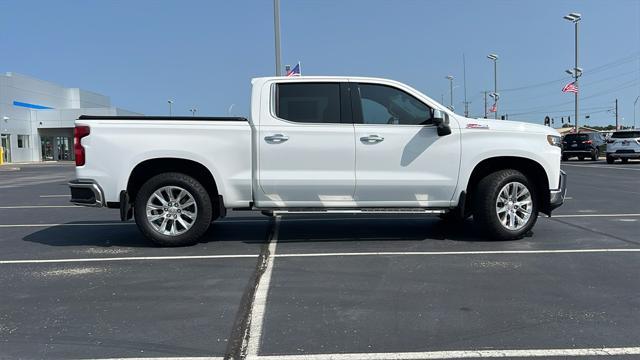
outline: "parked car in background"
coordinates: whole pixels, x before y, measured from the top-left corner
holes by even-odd
[[[576,157],[580,160],[584,160],[586,156],[589,157],[594,161],[598,159],[601,149],[601,147],[605,145],[605,137],[600,133],[578,133],[576,134],[568,134],[563,138],[562,149],[562,160],[567,160],[572,157]]]
[[[615,162],[616,159],[620,159],[624,164],[631,158],[640,158],[640,131],[636,130],[618,131],[613,133],[611,137],[607,140],[606,153],[606,157],[607,163],[611,164]]]

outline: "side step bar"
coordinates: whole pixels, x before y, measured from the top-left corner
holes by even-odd
[[[287,209],[262,210],[262,214],[270,216],[302,214],[443,214],[448,211],[445,209],[432,209],[410,208],[364,208],[362,209]]]

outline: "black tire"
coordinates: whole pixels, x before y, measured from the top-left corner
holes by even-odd
[[[562,161],[568,161],[569,157],[568,155],[562,155]]]
[[[474,221],[490,240],[512,240],[521,238],[530,231],[535,224],[538,216],[538,198],[535,188],[522,173],[516,170],[508,169],[498,171],[490,174],[485,177],[479,182],[474,194],[473,203],[473,213]],[[512,182],[517,182],[525,186],[530,193],[532,202],[532,211],[530,216],[525,225],[516,230],[511,230],[507,228],[501,223],[496,210],[496,204],[499,193],[504,186]]]
[[[615,158],[608,156],[607,155],[606,160],[607,164],[613,164],[615,162]]]
[[[583,161],[585,158],[585,156],[583,155],[579,155],[578,158],[579,161]]]
[[[156,244],[162,246],[180,246],[191,245],[198,242],[201,237],[208,229],[212,220],[212,203],[208,193],[204,187],[195,179],[187,175],[180,173],[163,173],[153,177],[143,184],[136,197],[134,207],[134,214],[136,223],[141,232],[149,239]],[[178,235],[165,235],[154,229],[147,218],[146,211],[147,202],[155,191],[166,186],[176,186],[184,189],[192,195],[197,207],[197,215],[190,228],[183,233]]]
[[[621,158],[621,162],[624,164],[628,163],[629,159],[627,158]]]
[[[597,149],[595,149],[593,153],[593,156],[591,158],[592,161],[597,161],[599,157],[599,150]]]

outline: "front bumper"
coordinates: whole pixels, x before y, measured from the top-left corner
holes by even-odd
[[[71,192],[71,198],[70,202],[76,205],[95,207],[101,207],[106,206],[104,195],[104,193],[98,184],[92,180],[85,180],[78,179],[70,181],[68,184]]]
[[[558,189],[550,190],[549,211],[557,208],[563,204],[565,199],[567,182],[567,175],[565,171],[561,170],[560,173],[560,183]]]

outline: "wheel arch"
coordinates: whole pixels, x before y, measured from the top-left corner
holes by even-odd
[[[172,172],[176,172],[191,176],[204,186],[212,202],[215,211],[219,206],[216,205],[220,194],[218,185],[211,171],[205,166],[197,161],[181,158],[162,157],[145,160],[137,164],[132,170],[128,179],[126,189],[130,199],[134,201],[139,190],[146,181],[151,178],[162,173]]]
[[[535,187],[536,195],[539,206],[539,211],[546,214],[550,214],[549,183],[548,176],[543,166],[536,161],[528,158],[515,156],[497,156],[484,159],[476,165],[472,171],[466,186],[465,193],[465,212],[469,213],[473,207],[472,203],[475,190],[480,180],[491,173],[501,170],[511,169],[519,171],[524,174]]]

